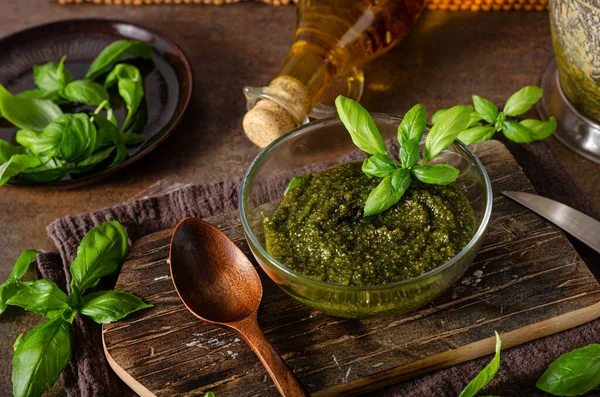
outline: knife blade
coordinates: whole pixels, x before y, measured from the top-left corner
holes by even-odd
[[[600,222],[568,206],[553,200],[538,195],[521,192],[516,192],[506,191],[501,193],[538,214],[553,223],[585,244],[600,254]]]

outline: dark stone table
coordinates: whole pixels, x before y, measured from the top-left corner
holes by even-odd
[[[133,7],[86,5],[61,6],[48,0],[3,0],[0,15],[0,36],[42,23],[71,18],[116,18],[145,25],[164,34],[179,44],[190,59],[194,74],[194,95],[184,121],[172,137],[150,155],[102,183],[72,191],[36,190],[4,187],[0,189],[0,224],[2,235],[0,242],[0,279],[4,281],[20,251],[29,248],[50,250],[54,248],[45,231],[45,226],[56,218],[113,205],[188,184],[198,184],[241,176],[259,150],[245,138],[241,126],[245,103],[241,90],[244,85],[264,85],[268,83],[285,56],[292,41],[295,22],[295,6],[278,7],[249,3],[225,6],[179,5]],[[474,92],[495,102],[503,102],[513,91],[527,84],[537,84],[542,70],[553,55],[547,13],[504,12],[486,13],[429,11],[424,13],[415,31],[397,47],[368,66],[366,70],[366,90],[363,102],[370,111],[402,113],[419,101],[431,110],[469,101]],[[41,318],[10,307],[0,320],[0,396],[12,396],[10,383],[12,346],[16,336],[34,326]],[[550,145],[575,179],[600,207],[600,167],[571,153],[554,139],[550,139]],[[57,384],[50,395],[63,395],[61,384]]]

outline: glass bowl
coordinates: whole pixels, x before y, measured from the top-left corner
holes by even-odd
[[[492,209],[492,192],[489,178],[482,164],[469,148],[460,141],[456,141],[433,161],[450,164],[461,171],[456,185],[466,194],[474,210],[476,227],[474,236],[464,249],[449,261],[422,275],[409,279],[389,284],[368,286],[352,286],[333,284],[313,279],[292,270],[269,255],[264,246],[263,217],[271,215],[283,197],[285,189],[292,177],[303,175],[307,172],[315,172],[345,161],[362,159],[367,156],[355,147],[348,133],[337,116],[315,121],[301,126],[280,137],[259,153],[245,173],[240,190],[239,205],[241,222],[252,253],[266,274],[286,292],[301,302],[320,311],[336,316],[358,318],[407,313],[429,303],[457,281],[471,264],[484,239]],[[399,115],[373,114],[374,120],[388,146],[389,153],[398,153],[397,128],[402,119]]]

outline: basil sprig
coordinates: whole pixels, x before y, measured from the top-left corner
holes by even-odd
[[[37,183],[53,182],[62,179],[67,173],[80,174],[104,167],[111,168],[123,162],[128,157],[128,147],[141,144],[146,138],[130,131],[139,129],[145,121],[144,92],[142,76],[135,66],[116,62],[129,55],[145,58],[152,58],[152,48],[144,43],[127,40],[118,40],[106,47],[91,64],[85,79],[72,81],[72,75],[65,67],[66,56],[57,62],[34,66],[34,82],[38,88],[13,95],[0,84],[0,115],[20,129],[14,138],[22,147],[16,147],[0,139],[0,185],[7,183],[12,177]],[[113,85],[117,85],[119,95],[123,100],[127,111],[125,120],[119,129],[110,104],[110,97],[108,91]],[[64,114],[60,106],[70,102],[83,105],[97,106],[96,110],[91,114],[84,113]],[[104,84],[93,81],[108,72]],[[100,115],[101,110],[106,112],[106,117]]]
[[[0,286],[0,314],[9,305],[20,306],[26,310],[45,316],[48,320],[31,329],[25,336],[21,335],[15,341],[14,348],[12,381],[14,397],[40,397],[48,388],[52,386],[70,359],[72,350],[72,337],[70,325],[78,313],[87,316],[97,323],[108,323],[117,321],[141,309],[152,307],[137,296],[125,291],[113,290],[95,292],[83,295],[81,291],[97,285],[101,278],[114,273],[120,268],[128,251],[126,232],[118,222],[110,221],[90,230],[82,240],[78,248],[76,257],[70,268],[72,278],[71,287],[72,291],[69,296],[50,280],[42,279],[31,282],[22,282],[21,278],[35,258],[36,251],[26,251],[20,256],[7,281]]]
[[[466,128],[473,110],[471,106],[462,105],[451,108],[440,117],[438,122],[428,133],[425,140],[422,164],[417,166],[420,156],[420,143],[427,125],[427,111],[423,105],[418,104],[408,111],[398,127],[398,140],[401,146],[398,162],[389,156],[382,137],[369,113],[359,103],[339,95],[335,102],[339,117],[350,134],[355,145],[372,156],[363,161],[362,170],[368,177],[383,178],[367,198],[364,209],[364,217],[379,214],[399,202],[409,185],[412,176],[423,183],[445,185],[457,179],[459,171],[450,165],[440,164],[431,165],[427,164],[452,143],[461,131]],[[290,185],[288,190],[294,187]]]
[[[528,119],[517,121],[508,118],[522,115],[538,102],[543,93],[542,89],[536,86],[526,86],[509,97],[502,111],[490,101],[477,95],[472,96],[474,110],[471,114],[468,127],[459,134],[458,139],[468,144],[490,140],[497,132],[502,131],[507,138],[517,143],[528,143],[544,139],[552,135],[556,129],[556,121],[553,116],[545,122],[533,119]],[[442,108],[433,115],[432,122],[435,126],[440,118],[447,110]]]
[[[582,395],[597,387],[600,383],[600,344],[591,344],[585,347],[577,349],[562,355],[552,363],[536,383],[536,387],[550,394],[561,396],[575,396]]]
[[[458,397],[475,397],[480,390],[484,387],[490,382],[497,372],[500,364],[501,341],[497,332],[495,332],[496,337],[495,354],[492,360],[465,388]]]

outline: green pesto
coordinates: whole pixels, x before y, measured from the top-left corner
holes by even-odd
[[[475,222],[473,211],[467,198],[455,185],[428,185],[413,181],[398,204],[380,214],[368,217],[363,217],[363,207],[370,191],[379,183],[380,179],[367,177],[361,170],[361,161],[340,164],[317,174],[308,174],[301,178],[287,194],[272,215],[264,220],[266,248],[270,255],[293,270],[316,279],[341,285],[378,285],[391,283],[421,275],[448,261],[467,245],[474,233]]]

